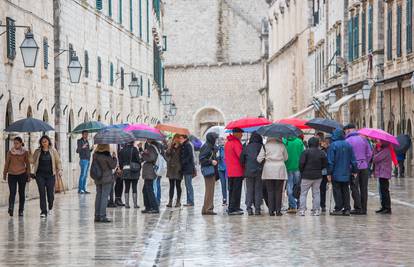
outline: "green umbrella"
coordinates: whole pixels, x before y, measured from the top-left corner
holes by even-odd
[[[84,131],[93,132],[97,132],[106,127],[108,126],[98,121],[88,121],[90,122],[86,122],[82,123],[75,127],[75,129],[71,132],[74,133],[81,133]]]

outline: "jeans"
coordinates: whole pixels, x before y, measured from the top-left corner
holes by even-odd
[[[194,205],[194,194],[192,182],[193,176],[191,175],[184,175],[185,184],[187,197],[187,204],[192,205]]]
[[[240,206],[241,196],[242,191],[243,177],[229,177],[228,181],[229,185],[229,202],[228,211],[229,213],[234,212],[236,212],[240,210]]]
[[[320,209],[320,186],[322,179],[311,180],[309,179],[302,179],[301,184],[300,206],[300,211],[305,211],[307,208],[307,198],[308,192],[311,188],[312,190],[312,210],[315,211],[319,211]]]
[[[109,184],[100,184],[96,185],[96,189],[95,208],[95,217],[100,218],[106,218],[106,210],[108,202],[108,198],[113,184],[111,183],[107,183]]]
[[[288,200],[288,205],[290,209],[296,209],[297,207],[298,201],[293,195],[293,189],[294,185],[299,183],[300,179],[300,172],[298,171],[289,171],[288,174],[287,188]]]
[[[354,209],[359,211],[366,212],[367,212],[368,189],[369,170],[367,169],[360,169],[362,170],[358,170],[358,174],[356,178],[351,177],[351,182],[350,187],[352,195],[352,197],[354,201]]]
[[[381,207],[385,209],[391,209],[391,201],[389,189],[389,179],[381,178],[379,178],[379,182],[381,195]]]
[[[246,197],[245,202],[247,210],[252,210],[252,205],[254,205],[256,213],[257,212],[261,211],[261,206],[263,197],[263,193],[262,180],[260,176],[256,177],[252,177],[246,178]]]
[[[153,185],[154,194],[155,196],[159,207],[160,204],[161,198],[161,176],[158,176],[155,180],[154,178]]]
[[[219,171],[219,177],[221,185],[223,201],[225,204],[227,201],[227,180],[226,171]]]
[[[154,190],[153,186],[154,182],[153,180],[146,179],[145,181],[144,179],[143,194],[143,195],[145,210],[150,211],[150,210],[154,210],[158,211],[159,209],[157,201],[154,194]]]
[[[14,175],[8,174],[8,182],[10,194],[9,197],[9,210],[13,211],[15,202],[15,198],[17,190],[17,186],[18,184],[19,200],[19,212],[23,212],[24,208],[25,200],[25,189],[27,181],[27,175],[28,174],[24,173],[19,175]]]
[[[89,165],[90,161],[89,160],[81,159],[80,162],[80,175],[79,179],[78,192],[84,192],[86,191],[86,187],[88,174]]]
[[[40,204],[41,213],[43,214],[47,214],[46,197],[47,196],[48,207],[50,211],[53,207],[54,198],[55,182],[55,176],[42,176],[36,175],[36,180],[38,187],[39,192]]]
[[[333,184],[333,194],[335,202],[335,211],[342,211],[342,210],[346,211],[350,211],[351,207],[350,206],[350,197],[349,186],[349,182],[341,182],[333,181],[332,186]]]

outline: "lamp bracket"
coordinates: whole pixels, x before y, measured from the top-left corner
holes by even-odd
[[[31,28],[30,26],[22,25],[6,25],[2,24],[1,20],[0,22],[0,27],[3,27],[8,28],[6,27],[15,28],[26,28],[27,30],[27,32],[31,32]],[[0,36],[6,33],[7,31],[7,30],[2,32],[1,31]]]
[[[54,56],[54,58],[56,58],[65,52],[70,51],[67,49],[59,49],[59,53]]]

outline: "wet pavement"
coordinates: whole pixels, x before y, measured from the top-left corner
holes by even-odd
[[[119,208],[108,209],[108,215],[114,222],[107,224],[94,224],[93,219],[94,195],[79,195],[74,192],[57,195],[54,213],[46,219],[40,219],[39,214],[38,200],[28,201],[24,218],[8,217],[6,208],[0,208],[0,266],[188,266],[399,266],[414,266],[414,178],[393,179],[391,190],[393,201],[393,215],[377,215],[373,212],[378,208],[378,195],[374,179],[370,185],[369,212],[368,216],[334,217],[324,215],[319,217],[287,215],[280,217],[258,216],[246,216],[230,217],[223,214],[218,182],[216,189],[217,216],[201,216],[203,184],[201,178],[195,178],[196,207],[165,209],[168,182],[163,180],[163,201],[161,213],[157,215],[142,215],[140,210]]]

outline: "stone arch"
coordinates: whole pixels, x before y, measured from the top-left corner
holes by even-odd
[[[12,102],[10,99],[7,103],[6,107],[5,118],[5,128],[7,128],[13,121],[13,111]],[[7,134],[5,141],[5,153],[6,153],[10,150],[11,140],[11,135],[9,134]]]
[[[200,137],[203,136],[208,129],[214,126],[224,126],[225,122],[225,118],[223,112],[219,109],[215,107],[203,107],[196,112],[193,119],[194,124],[195,134]]]

